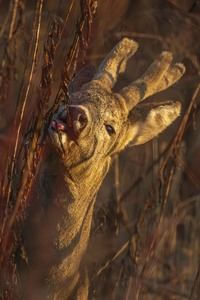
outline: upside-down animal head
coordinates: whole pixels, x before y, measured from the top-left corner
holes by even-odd
[[[180,102],[165,101],[161,104],[143,102],[147,97],[166,89],[177,81],[183,75],[185,68],[181,63],[172,63],[172,54],[169,52],[162,52],[160,56],[155,60],[142,77],[130,84],[119,92],[115,94],[112,90],[117,80],[118,75],[124,72],[128,59],[136,52],[138,45],[135,41],[125,38],[117,44],[104,60],[90,81],[80,86],[79,82],[82,75],[83,71],[78,74],[73,81],[70,88],[70,105],[62,104],[59,109],[58,113],[54,115],[49,131],[53,143],[63,159],[65,166],[69,168],[90,160],[91,157],[106,158],[121,150],[131,141],[131,144],[136,145],[143,144],[156,136],[174,121],[180,113],[181,107]]]

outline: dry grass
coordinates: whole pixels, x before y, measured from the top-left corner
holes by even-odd
[[[67,5],[62,1],[57,4],[50,0],[45,3],[39,0],[31,7],[22,0],[14,0],[9,5],[4,1],[0,1],[0,9],[4,17],[0,25],[1,54],[0,69],[0,98],[1,170],[1,187],[0,220],[1,224],[0,257],[2,283],[6,277],[8,287],[17,284],[17,268],[13,254],[16,246],[20,241],[20,233],[37,179],[46,133],[51,116],[63,99],[68,99],[68,86],[76,71],[82,66],[84,61],[98,64],[105,53],[124,35],[135,38],[139,42],[142,54],[136,54],[136,58],[129,64],[126,76],[121,78],[119,86],[131,81],[140,74],[149,62],[163,49],[169,49],[186,64],[187,73],[178,85],[161,95],[173,100],[178,97],[183,103],[182,117],[164,135],[144,146],[128,149],[121,155],[114,158],[113,167],[101,189],[97,202],[90,244],[86,259],[90,267],[90,299],[133,299],[137,300],[162,299],[200,299],[200,198],[199,191],[200,187],[199,94],[200,85],[199,52],[200,40],[198,35],[200,24],[199,20],[200,8],[198,1],[180,8],[179,1],[167,1],[161,11],[159,1],[122,2],[118,5],[111,0],[108,2],[113,12],[102,9],[102,1],[81,0],[79,5],[79,1],[73,0]],[[25,33],[23,26],[32,26],[33,34],[24,47]],[[58,16],[44,18],[47,10]],[[99,5],[99,11],[93,21],[97,1]],[[27,21],[31,9],[33,22]],[[2,299],[9,299],[9,294],[2,294]],[[95,28],[101,28],[101,33],[96,32]]]

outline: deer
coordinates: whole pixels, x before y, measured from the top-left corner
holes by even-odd
[[[35,209],[37,217],[32,218],[24,244],[29,255],[29,271],[22,273],[21,279],[24,299],[88,299],[88,292],[89,282],[86,268],[81,269],[81,263],[87,249],[90,233],[96,196],[101,184],[110,167],[113,155],[120,152],[131,142],[132,145],[139,145],[147,142],[155,137],[167,127],[181,114],[181,102],[163,101],[162,103],[142,102],[147,98],[152,95],[168,88],[181,78],[185,71],[184,65],[180,63],[174,63],[172,55],[169,51],[162,52],[146,71],[144,75],[124,88],[119,92],[113,92],[118,76],[125,71],[127,62],[138,49],[138,43],[128,38],[123,38],[110,52],[100,65],[97,71],[89,72],[86,67],[86,73],[92,73],[84,81],[84,70],[80,71],[71,82],[69,89],[70,104],[62,102],[57,112],[53,115],[48,131],[48,138],[46,144],[46,152],[44,156],[39,176],[38,201],[39,205]],[[31,296],[29,292],[31,288]]]

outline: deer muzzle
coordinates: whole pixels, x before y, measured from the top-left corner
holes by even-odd
[[[52,120],[51,125],[51,127],[57,131],[61,131],[65,132],[69,135],[74,137],[74,136],[78,137],[84,130],[86,127],[88,123],[88,118],[86,112],[81,108],[77,106],[69,106],[69,108],[67,109],[62,110],[62,112],[58,115],[56,119]]]

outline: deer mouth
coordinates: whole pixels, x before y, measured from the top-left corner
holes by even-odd
[[[69,138],[73,139],[73,140],[81,137],[88,123],[88,118],[84,110],[79,107],[75,106],[74,106],[69,107],[68,112],[65,108],[60,114],[58,114],[56,118],[51,121],[51,129],[52,129],[59,133],[60,132],[66,133],[69,137]]]
[[[56,130],[57,131],[65,131],[66,133],[66,127],[67,127],[66,123],[63,123],[65,122],[59,119],[54,119],[56,120],[52,120],[51,123],[51,128]]]
[[[75,140],[77,138],[77,134],[74,131],[72,126],[71,125],[69,120],[65,119],[65,121],[61,119],[57,118],[51,121],[51,129],[52,129],[58,133],[63,133],[67,135],[70,139]]]

